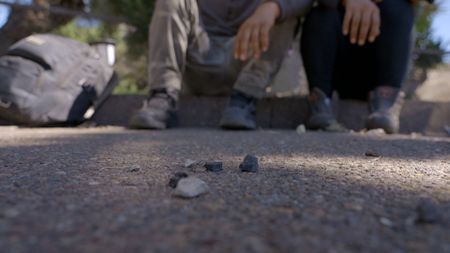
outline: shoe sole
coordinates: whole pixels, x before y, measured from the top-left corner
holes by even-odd
[[[379,119],[368,119],[366,122],[366,128],[370,130],[377,129],[382,129],[388,134],[394,134],[398,132],[398,129],[387,122],[380,122]]]
[[[231,130],[255,130],[256,128],[256,124],[250,120],[245,119],[234,116],[226,115],[229,114],[234,115],[236,114],[231,112],[229,113],[225,113],[222,118],[220,122],[220,127],[224,129]]]
[[[256,128],[256,127],[248,125],[244,125],[238,122],[231,122],[227,121],[229,122],[222,122],[221,121],[220,126],[222,129],[231,130],[255,130]]]
[[[167,129],[167,127],[165,123],[152,119],[141,117],[137,116],[133,117],[130,121],[129,127],[132,129],[143,130],[162,130]]]
[[[306,123],[306,127],[311,130],[325,130],[332,125],[338,122],[334,119],[332,119],[326,116],[315,116],[309,118]]]

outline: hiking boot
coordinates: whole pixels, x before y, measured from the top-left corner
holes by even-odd
[[[150,97],[144,102],[144,104],[140,110],[132,116],[129,124],[130,128],[135,129],[151,129],[160,130],[165,129],[174,125],[176,120],[176,105],[178,97],[178,91],[170,91],[170,92],[165,89],[156,89],[151,91]]]
[[[391,134],[399,132],[400,122],[399,118],[402,106],[404,102],[404,93],[398,89],[392,87],[386,86],[380,86],[371,92],[369,96],[369,106],[370,114],[366,122],[367,129],[384,129],[386,133]]]
[[[326,96],[320,89],[314,88],[309,96],[310,114],[306,124],[307,128],[314,130],[326,130],[330,127],[334,125],[338,125],[337,121],[334,115],[332,103],[331,99]]]
[[[233,91],[230,98],[227,106],[223,113],[222,118],[220,122],[220,127],[225,129],[238,130],[252,130],[256,129],[256,122],[255,118],[256,108],[256,99],[241,92],[237,91]]]

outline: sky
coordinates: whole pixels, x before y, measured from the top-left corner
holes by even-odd
[[[450,52],[450,1],[448,0],[440,0],[437,2],[441,5],[441,9],[433,21],[432,30],[435,37],[443,40],[447,52]],[[450,63],[450,55],[447,55],[446,59],[444,60],[448,63]]]
[[[450,0],[438,0],[437,2],[440,4],[441,8],[440,12],[436,16],[433,22],[433,27],[432,25],[433,32],[435,37],[443,40],[446,46],[446,51],[450,51]],[[0,27],[6,22],[8,14],[8,9],[4,6],[0,5]],[[447,59],[447,62],[450,62],[450,55]]]
[[[0,26],[1,26],[6,22],[7,18],[7,8],[3,7],[5,6],[0,5]]]

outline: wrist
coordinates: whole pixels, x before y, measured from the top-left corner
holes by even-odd
[[[280,6],[278,2],[273,0],[267,0],[269,1],[265,1],[261,6],[262,6],[269,9],[272,14],[273,12],[273,16],[275,20],[279,18],[280,18],[281,14],[281,10]]]

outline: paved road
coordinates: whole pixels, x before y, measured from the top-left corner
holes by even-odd
[[[444,139],[406,136],[370,136],[359,134],[340,134],[310,133],[299,135],[292,131],[226,132],[216,130],[173,130],[165,132],[142,132],[128,131],[116,128],[80,129],[19,129],[6,127],[0,129],[0,248],[3,252],[219,252],[450,252],[450,143],[450,139]],[[210,187],[210,193],[193,200],[185,200],[172,197],[172,189],[167,186],[170,176],[177,171],[185,171],[204,180]],[[436,224],[418,224],[414,222],[417,204],[422,197],[436,201],[436,208],[443,214]],[[182,166],[187,159],[223,160],[226,170],[218,174],[201,171],[192,172]],[[258,174],[242,174],[238,168],[241,159],[248,153],[260,156],[262,168]],[[365,157],[366,150],[382,157]],[[140,166],[140,171],[131,171],[135,166]]]

